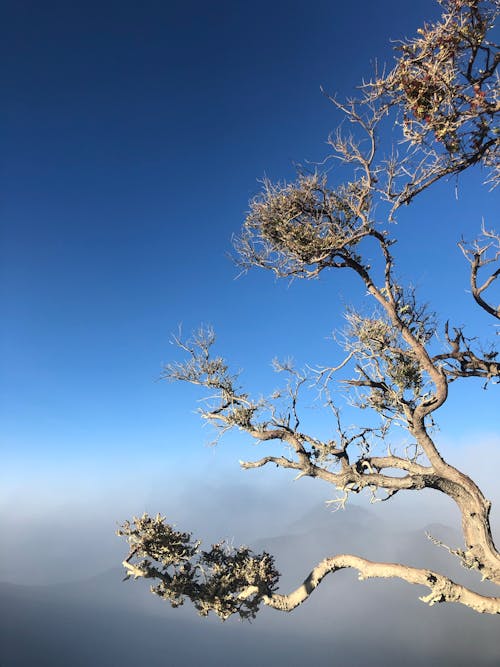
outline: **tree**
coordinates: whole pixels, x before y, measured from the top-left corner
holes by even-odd
[[[490,504],[472,478],[446,462],[432,438],[436,414],[447,401],[450,384],[480,377],[485,386],[499,384],[500,364],[495,346],[487,348],[446,321],[439,341],[434,335],[438,325],[434,314],[419,300],[415,290],[399,282],[393,252],[398,211],[436,183],[479,164],[487,171],[489,184],[497,185],[500,173],[498,116],[500,108],[497,68],[500,58],[498,49],[489,36],[500,8],[499,0],[440,0],[443,10],[440,20],[419,29],[415,38],[398,43],[395,67],[362,84],[358,98],[343,102],[330,98],[348,121],[329,140],[331,156],[351,172],[345,184],[333,188],[324,173],[300,171],[295,182],[274,184],[265,179],[261,193],[251,201],[249,212],[235,246],[241,268],[261,267],[287,279],[314,279],[325,271],[351,272],[374,305],[370,315],[351,309],[346,312],[348,327],[344,334],[345,359],[339,364],[301,372],[288,362],[275,362],[275,370],[288,378],[285,390],[257,400],[244,391],[222,357],[213,354],[215,335],[211,329],[202,329],[189,340],[175,339],[188,358],[165,367],[164,377],[201,386],[211,394],[200,415],[217,428],[219,435],[236,428],[246,432],[254,441],[280,443],[287,452],[240,463],[245,470],[273,464],[329,483],[342,492],[339,504],[367,488],[383,502],[393,498],[400,492],[431,488],[451,498],[461,512],[465,549],[449,549],[467,569],[477,570],[482,578],[500,585],[500,554],[494,544],[489,523]],[[123,564],[129,576],[155,579],[152,592],[178,606],[188,597],[203,616],[213,611],[224,620],[233,614],[253,618],[262,604],[288,612],[306,600],[327,574],[346,568],[358,570],[360,578],[397,578],[430,590],[422,600],[430,604],[455,601],[481,613],[500,613],[500,598],[480,594],[438,572],[401,564],[369,561],[356,555],[342,554],[328,557],[314,567],[301,586],[288,595],[276,593],[279,577],[270,553],[255,554],[247,547],[231,548],[222,541],[205,552],[190,533],[177,531],[161,516],[144,516],[126,522],[117,532],[128,540],[130,551]],[[494,306],[493,289],[500,274],[500,233],[483,226],[476,241],[458,243],[470,266],[471,293],[478,306],[496,321],[500,318],[500,306]],[[313,382],[336,421],[337,438],[326,441],[301,430],[298,407],[302,390]],[[346,384],[357,407],[378,417],[369,427],[346,428],[332,396],[340,373],[350,371]],[[406,428],[413,444],[402,455],[392,452],[390,440],[396,426]],[[385,153],[379,140],[388,124],[398,129],[403,147]],[[375,248],[379,259],[369,265],[367,256]]]

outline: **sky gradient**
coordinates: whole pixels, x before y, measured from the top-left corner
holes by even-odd
[[[209,533],[237,534],[242,521],[220,499],[237,496],[239,483],[269,490],[273,477],[266,471],[240,472],[237,460],[254,455],[239,435],[230,436],[215,450],[205,446],[212,436],[194,413],[200,394],[188,388],[157,381],[163,364],[179,356],[168,340],[181,324],[187,334],[202,323],[215,325],[219,348],[254,393],[267,392],[276,383],[269,364],[274,356],[294,356],[298,365],[328,363],[340,354],[328,337],[343,324],[342,305],[365,298],[353,279],[329,275],[314,283],[276,282],[271,275],[256,271],[235,280],[238,270],[227,256],[261,178],[293,179],[296,163],[322,160],[327,154],[326,138],[341,119],[319,88],[347,96],[375,64],[393,59],[391,41],[413,33],[424,21],[438,16],[438,5],[430,0],[402,3],[397,0],[358,3],[278,1],[234,2],[40,2],[11,0],[3,3],[0,49],[4,103],[2,116],[0,292],[4,325],[1,334],[1,428],[0,517],[12,530],[0,566],[0,580],[20,582],[29,570],[28,546],[46,533],[70,532],[55,562],[48,547],[26,583],[61,580],[111,567],[120,547],[112,546],[113,522],[145,510],[166,512],[170,504],[187,529],[210,525]],[[456,245],[462,234],[470,239],[478,232],[482,217],[493,224],[499,196],[480,186],[484,175],[478,169],[455,182],[439,185],[402,213],[395,252],[400,274],[416,285],[443,322],[470,326],[470,333],[492,339],[495,333],[486,316],[474,307],[468,289],[468,267]],[[477,445],[482,455],[498,445],[498,398],[472,381],[467,388],[455,387],[440,420],[438,440],[452,463],[467,463],[469,449]],[[288,520],[302,507],[308,494],[295,496],[286,473],[278,473],[279,483],[268,502],[279,507],[280,494],[290,489]],[[270,507],[253,496],[254,514],[245,508],[245,521],[253,538]],[[476,459],[473,466],[489,490],[496,485]],[[311,494],[311,505],[332,496],[332,490],[319,488]],[[80,543],[91,560],[71,560]],[[280,517],[264,525],[271,532],[279,529]],[[214,506],[196,490],[214,494]],[[72,516],[82,527],[81,534],[70,526]]]
[[[317,284],[276,284],[270,276],[256,271],[236,281],[237,270],[227,256],[260,177],[292,178],[295,163],[325,158],[327,135],[341,119],[318,89],[349,94],[374,63],[392,59],[389,40],[407,34],[437,10],[432,2],[411,3],[404,15],[390,1],[362,4],[362,10],[338,3],[318,2],[312,8],[296,3],[251,3],[148,3],[140,10],[132,3],[48,3],[6,3],[8,32],[2,41],[5,95],[2,184],[2,304],[7,327],[2,330],[2,419],[7,457],[50,464],[143,447],[169,456],[172,437],[181,438],[183,455],[194,447],[189,392],[155,383],[163,363],[173,358],[169,338],[181,322],[186,333],[202,323],[213,323],[220,337],[220,349],[257,389],[274,355],[292,355],[299,363],[322,362],[337,351],[324,339],[343,324],[335,298],[347,303],[361,294],[344,276],[328,276]],[[487,326],[487,317],[474,311],[467,293],[467,268],[455,244],[462,234],[470,237],[494,208],[494,196],[477,192],[479,172],[462,179],[459,202],[453,196],[453,184],[437,188],[404,214],[398,247],[399,272],[419,287],[437,310],[446,305],[442,319],[457,317]]]

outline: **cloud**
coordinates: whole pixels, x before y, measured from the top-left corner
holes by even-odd
[[[0,631],[0,665],[82,666],[183,664],[190,665],[296,665],[305,661],[318,667],[336,664],[373,666],[404,663],[406,667],[436,664],[491,666],[500,664],[499,620],[451,605],[430,608],[418,600],[424,589],[394,581],[358,581],[353,572],[341,572],[327,578],[306,603],[288,615],[264,608],[253,624],[240,624],[235,618],[223,625],[216,619],[201,619],[188,604],[177,611],[148,593],[146,582],[122,582],[121,562],[126,544],[114,535],[117,522],[146,511],[164,513],[182,529],[191,530],[207,544],[223,537],[273,552],[282,575],[282,590],[286,592],[297,586],[315,563],[328,554],[343,552],[431,567],[435,566],[461,577],[468,575],[445,550],[434,546],[424,535],[425,528],[454,547],[460,540],[458,515],[447,499],[436,493],[401,494],[388,503],[369,505],[362,500],[334,514],[322,502],[336,494],[329,486],[309,480],[292,481],[288,474],[278,471],[232,472],[215,468],[181,477],[174,471],[124,478],[109,478],[107,484],[97,485],[70,479],[50,497],[38,495],[36,486],[20,500],[17,514],[13,498],[1,522],[4,528],[0,579],[28,586],[1,584],[3,616],[10,619]],[[479,473],[481,484],[498,496],[494,478],[499,452],[494,442],[474,448],[475,457],[464,448],[453,449],[454,462]]]
[[[288,615],[264,608],[252,625],[232,619],[223,625],[216,618],[200,619],[189,605],[176,611],[148,592],[146,582],[121,582],[121,568],[115,567],[95,577],[65,584],[37,587],[0,584],[0,612],[7,621],[0,629],[1,660],[22,667],[108,666],[132,667],[142,663],[152,667],[168,665],[272,665],[278,667],[308,663],[320,667],[341,663],[345,666],[403,664],[407,667],[419,667],[429,664],[475,665],[482,667],[497,665],[500,654],[497,618],[480,616],[460,607],[448,606],[429,608],[418,600],[419,588],[396,582],[358,581],[353,573],[344,572],[328,577],[306,603]],[[297,585],[314,562],[328,553],[351,548],[368,554],[431,559],[445,556],[428,542],[420,531],[401,531],[379,519],[372,511],[355,507],[334,515],[319,506],[303,515],[279,534],[260,540],[254,547],[272,549],[284,574],[283,583],[285,591]]]

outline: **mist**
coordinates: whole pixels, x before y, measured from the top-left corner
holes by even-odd
[[[149,593],[146,581],[122,581],[121,561],[128,550],[125,542],[114,534],[120,522],[136,514],[161,512],[180,529],[189,530],[207,544],[223,539],[273,553],[282,576],[280,582],[282,592],[293,590],[322,557],[343,552],[436,568],[483,591],[491,590],[474,575],[465,571],[447,551],[432,544],[425,536],[426,531],[454,548],[462,544],[458,514],[450,501],[431,491],[402,495],[389,502],[370,505],[368,497],[355,498],[347,508],[334,513],[324,503],[336,495],[328,486],[311,480],[294,481],[285,471],[230,472],[215,465],[211,470],[183,475],[175,470],[126,477],[110,476],[106,485],[70,477],[44,494],[32,484],[29,494],[17,498],[17,513],[12,494],[3,504],[2,521],[4,536],[0,562],[1,599],[0,664],[4,667],[50,666],[173,665],[297,665],[306,660],[315,665],[385,665],[404,661],[408,667],[431,664],[492,666],[500,663],[498,620],[455,605],[426,606],[417,598],[427,591],[398,581],[358,581],[354,572],[341,572],[328,577],[303,605],[288,615],[264,607],[253,623],[200,618],[188,603],[177,611]],[[474,460],[470,449],[459,447],[449,453],[454,463],[468,468],[494,503],[499,497],[494,471],[500,460],[498,443],[492,442],[480,445]],[[498,535],[498,513],[493,513],[494,529]]]

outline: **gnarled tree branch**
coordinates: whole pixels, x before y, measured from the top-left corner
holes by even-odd
[[[326,558],[314,567],[301,586],[287,596],[275,592],[279,579],[272,556],[266,553],[255,554],[247,547],[230,548],[224,543],[213,545],[209,551],[200,551],[200,541],[193,542],[190,534],[177,531],[165,522],[163,517],[150,518],[147,514],[131,523],[126,522],[117,533],[125,536],[131,547],[130,555],[122,562],[128,577],[154,579],[160,582],[151,588],[152,592],[169,601],[173,607],[182,605],[185,598],[189,598],[202,616],[212,611],[224,620],[237,613],[242,619],[255,617],[261,603],[280,611],[290,612],[308,599],[326,575],[348,568],[357,569],[359,579],[380,578],[395,578],[430,589],[429,594],[419,598],[430,605],[453,602],[465,605],[481,613],[500,614],[500,598],[481,595],[432,570],[412,567],[395,563],[374,562],[354,555],[342,554]]]
[[[330,98],[348,120],[350,132],[340,130],[330,136],[331,158],[350,170],[350,178],[340,185],[330,186],[326,174],[299,172],[296,182],[274,184],[265,178],[261,193],[253,199],[240,236],[234,242],[242,268],[261,267],[288,279],[314,279],[325,271],[348,272],[356,276],[365,299],[373,304],[371,314],[347,310],[343,361],[306,372],[296,370],[290,362],[274,362],[274,370],[288,381],[270,396],[254,399],[240,387],[224,358],[213,354],[215,335],[211,328],[201,329],[190,340],[174,339],[188,357],[165,367],[163,377],[200,386],[209,393],[200,415],[214,426],[219,436],[236,427],[263,447],[283,446],[287,455],[267,453],[257,460],[240,462],[245,470],[273,464],[333,485],[347,497],[352,493],[383,491],[387,500],[402,491],[435,490],[453,499],[461,514],[465,550],[452,551],[466,567],[477,570],[483,578],[500,585],[500,555],[493,541],[489,520],[490,504],[474,481],[445,461],[432,436],[433,422],[448,398],[451,383],[475,376],[495,385],[500,377],[500,365],[496,349],[484,350],[460,328],[445,327],[445,345],[436,351],[436,319],[412,288],[403,286],[396,273],[394,222],[399,206],[408,204],[437,181],[479,163],[489,168],[494,182],[499,178],[499,89],[497,77],[498,48],[489,35],[500,6],[497,0],[441,0],[443,15],[438,22],[421,27],[416,38],[399,43],[399,56],[393,69],[361,86],[360,99],[343,102]],[[287,597],[274,592],[278,577],[269,554],[254,555],[246,546],[230,553],[222,542],[204,553],[188,534],[177,532],[160,518],[142,517],[124,525],[119,533],[128,539],[132,551],[123,563],[130,575],[158,579],[153,591],[177,605],[189,597],[203,615],[213,610],[223,619],[236,612],[245,618],[254,616],[261,603],[289,611],[306,599],[326,574],[345,568],[356,568],[362,577],[394,577],[430,588],[426,602],[457,602],[483,613],[500,613],[500,598],[482,596],[438,573],[395,563],[374,563],[354,555],[335,555],[316,566],[301,587]],[[488,315],[500,319],[500,306],[493,305],[492,291],[500,272],[500,235],[483,227],[481,236],[471,244],[459,244],[471,267],[470,284],[474,300]],[[311,387],[319,392],[333,420],[334,437],[325,441],[301,426],[299,402]],[[378,424],[345,429],[331,395],[334,384],[348,391],[356,406],[376,412]],[[377,137],[391,113],[409,151],[381,154]],[[413,444],[404,454],[396,455],[391,444],[392,426],[405,427]],[[386,224],[379,222],[385,210]]]

